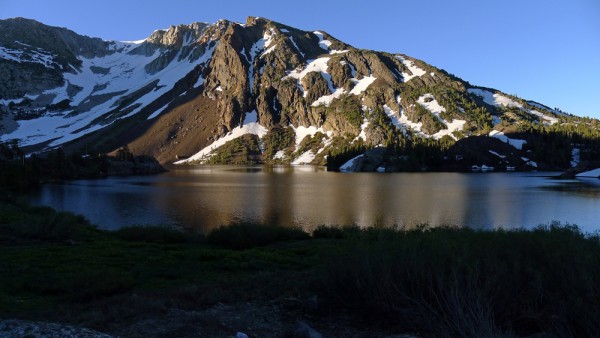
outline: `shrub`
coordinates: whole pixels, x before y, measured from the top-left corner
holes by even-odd
[[[283,241],[308,239],[309,235],[301,229],[272,225],[261,225],[249,223],[238,223],[227,226],[222,226],[208,233],[207,238],[208,243],[229,249],[240,250],[248,249],[259,246],[263,246]]]
[[[126,292],[133,288],[135,284],[134,280],[130,273],[111,269],[103,271],[99,271],[89,272],[76,278],[72,281],[73,287],[72,285],[73,292],[69,296],[75,301],[87,301],[107,297]]]
[[[290,127],[286,127],[284,128],[279,126],[271,129],[266,134],[263,139],[265,150],[265,156],[266,160],[271,160],[277,151],[284,150],[291,148],[294,144],[295,140],[295,134],[294,130]]]
[[[331,114],[336,116],[336,119],[340,119],[345,121],[351,126],[360,131],[360,127],[363,122],[363,115],[362,104],[356,96],[352,95],[342,95],[342,96],[333,100],[327,109],[327,115]]]
[[[554,225],[532,231],[499,231],[487,232],[464,229],[434,229],[403,232],[393,235],[388,232],[376,235],[379,230],[370,229],[357,241],[351,241],[351,250],[328,263],[328,286],[325,293],[334,305],[348,308],[360,317],[368,317],[409,330],[435,336],[455,336],[468,337],[499,336],[507,333],[521,335],[548,333],[559,336],[593,336],[600,331],[600,325],[596,319],[600,314],[600,294],[596,288],[600,283],[600,243],[597,237],[586,237],[575,227]]]
[[[312,136],[308,135],[302,140],[298,146],[297,154],[300,155],[306,151],[311,150],[315,154],[323,145],[323,139],[327,137],[326,135],[319,131]]]
[[[57,212],[51,208],[47,207],[26,207],[21,211],[16,214],[4,224],[0,224],[0,228],[15,237],[23,239],[31,239],[49,241],[83,240],[95,229],[85,217],[68,212]]]
[[[312,238],[331,239],[339,239],[357,237],[361,236],[365,232],[356,225],[346,226],[342,227],[321,225],[316,228],[312,233]]]
[[[312,233],[313,238],[339,239],[345,238],[345,236],[344,232],[341,228],[337,227],[333,227],[322,225],[316,228]]]
[[[163,243],[174,243],[197,242],[201,240],[200,236],[192,234],[187,234],[180,230],[174,228],[163,226],[141,226],[137,226],[123,227],[113,233],[119,238],[128,241]]]

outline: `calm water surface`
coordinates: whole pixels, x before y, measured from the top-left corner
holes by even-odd
[[[388,226],[412,226],[424,223],[435,225],[447,224],[489,229],[496,228],[530,227],[555,221],[577,224],[588,232],[600,229],[600,180],[556,180],[549,177],[552,173],[399,173],[394,174],[362,173],[349,174],[328,172],[316,167],[274,167],[197,166],[172,168],[170,172],[161,175],[73,181],[62,184],[47,184],[31,196],[32,202],[83,214],[100,228],[115,229],[125,225],[144,224],[166,224],[205,230],[236,221],[254,221],[302,227],[309,230],[321,224],[334,225],[357,224],[361,226],[379,225]]]

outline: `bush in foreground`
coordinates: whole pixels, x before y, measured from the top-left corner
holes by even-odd
[[[307,233],[300,229],[271,225],[261,225],[249,223],[238,223],[227,226],[222,226],[208,233],[206,238],[208,243],[218,246],[230,249],[239,250],[249,249],[254,247],[267,245],[282,241],[307,239],[311,237]]]
[[[198,235],[184,233],[184,232],[178,229],[165,226],[143,226],[140,225],[136,226],[124,227],[115,231],[114,234],[119,238],[128,241],[148,242],[159,243],[171,243],[202,242],[202,237]]]
[[[0,213],[0,227],[1,237],[31,240],[52,241],[84,240],[95,228],[83,216],[74,214],[69,212],[58,212],[51,208],[47,207],[32,207],[28,206],[21,208],[8,205],[2,205],[2,209]]]
[[[423,231],[399,232],[391,236],[362,236],[345,255],[334,259],[328,264],[327,291],[335,305],[349,309],[359,316],[378,320],[408,330],[438,337],[493,337],[511,335],[530,335],[538,333],[549,333],[562,337],[576,337],[596,336],[600,331],[600,266],[600,242],[597,237],[583,235],[576,227],[554,225],[530,231],[476,231],[468,229],[435,229]]]

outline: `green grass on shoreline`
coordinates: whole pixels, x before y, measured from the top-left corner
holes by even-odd
[[[297,229],[249,224],[237,224],[215,230],[206,236],[182,233],[174,229],[135,227],[108,232],[95,229],[83,217],[46,208],[0,203],[0,318],[60,321],[110,331],[128,318],[164,312],[173,307],[192,310],[205,309],[220,303],[275,301],[315,295],[321,300],[318,316],[326,320],[342,313],[353,318],[358,325],[397,332],[413,332],[422,337],[455,336],[469,337],[528,336],[541,333],[564,337],[596,337],[600,332],[600,243],[598,236],[581,233],[577,227],[557,224],[526,231],[482,231],[446,228],[403,231],[384,229],[335,228],[321,227],[309,234]]]

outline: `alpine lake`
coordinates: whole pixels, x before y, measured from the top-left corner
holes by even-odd
[[[320,225],[349,225],[406,228],[424,226],[465,226],[479,229],[514,228],[530,228],[555,222],[578,225],[585,233],[600,230],[600,179],[559,180],[555,178],[559,173],[540,172],[484,173],[351,173],[327,172],[323,167],[303,166],[268,167],[264,166],[170,166],[167,173],[156,175],[70,181],[62,183],[46,184],[29,196],[31,203],[50,206],[56,209],[82,214],[101,229],[112,230],[131,225],[164,225],[205,232],[222,225],[244,222],[300,227],[309,231]]]

